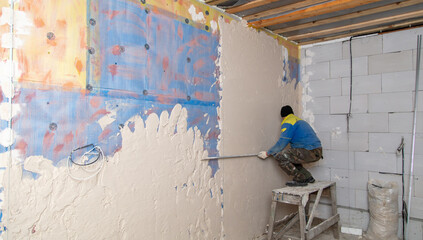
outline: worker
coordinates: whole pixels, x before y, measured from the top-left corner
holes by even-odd
[[[277,161],[282,170],[290,176],[293,176],[293,180],[286,183],[287,186],[305,186],[309,183],[315,182],[315,180],[309,171],[304,168],[302,164],[317,161],[322,158],[322,150],[321,143],[315,132],[307,122],[295,116],[292,108],[288,105],[281,107],[281,116],[282,118],[280,138],[274,146],[267,151],[261,151],[257,156],[263,160],[272,155]]]

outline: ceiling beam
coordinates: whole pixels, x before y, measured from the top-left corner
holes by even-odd
[[[417,10],[419,11],[415,11],[397,15],[380,18],[363,22],[352,24],[342,26],[313,32],[309,33],[295,35],[288,37],[288,40],[292,40],[293,41],[306,38],[317,37],[320,35],[334,34],[335,33],[343,31],[356,29],[375,25],[380,24],[385,24],[391,22],[403,20],[416,17],[422,17],[423,15],[423,10]]]
[[[205,2],[209,5],[218,5],[222,3],[229,1],[227,0],[209,0]]]
[[[417,27],[423,24],[423,19],[418,19],[420,20],[415,20],[396,24],[388,25],[389,26],[378,27],[361,31],[350,33],[343,34],[329,37],[325,37],[312,40],[308,40],[303,42],[299,42],[299,45],[305,45],[322,42],[327,41],[354,36],[369,35],[367,34],[381,33],[386,30],[396,29],[409,26],[414,25]]]
[[[252,1],[247,3],[234,7],[228,9],[225,11],[232,14],[247,10],[265,5],[271,3],[278,1],[280,0],[254,0]]]
[[[308,23],[300,24],[290,27],[273,30],[274,33],[279,34],[297,30],[319,26],[326,24],[333,23],[339,21],[365,16],[369,15],[383,12],[391,10],[414,5],[422,2],[422,0],[406,0],[406,1],[389,4],[384,6],[366,10],[358,11],[352,13],[339,16],[320,20],[313,21]]]
[[[298,9],[312,5],[318,4],[323,2],[327,2],[329,0],[304,0],[299,2],[298,2],[279,7],[273,8],[272,9],[253,14],[247,15],[243,17],[245,20],[249,20],[268,16],[289,11],[293,11]],[[264,5],[265,4],[255,6],[255,5],[251,7],[249,4],[253,5],[254,2],[265,1],[270,1],[268,0],[255,0],[255,1],[247,3],[243,5],[234,8],[228,9],[227,13],[228,12],[231,13],[235,13],[239,12]],[[249,6],[244,6],[247,5]]]
[[[376,2],[382,1],[384,0],[335,0],[333,1],[314,6],[287,14],[267,19],[260,20],[251,22],[249,24],[259,28],[292,21],[306,18],[313,17],[324,14],[348,9]]]

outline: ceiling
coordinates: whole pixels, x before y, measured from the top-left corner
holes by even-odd
[[[258,28],[264,28],[269,30],[301,45],[309,44],[341,38],[379,33],[412,27],[423,26],[423,0],[306,0],[207,0],[206,3],[217,7],[223,9],[228,13],[234,14],[245,20],[252,26]]]

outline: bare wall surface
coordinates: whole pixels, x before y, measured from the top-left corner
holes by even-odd
[[[417,35],[423,34],[422,27],[380,35],[356,38],[352,40],[352,83],[350,79],[350,41],[338,42],[309,46],[301,50],[302,58],[302,78],[304,82],[304,114],[314,122],[314,126],[322,140],[324,151],[324,158],[312,171],[318,179],[336,181],[339,210],[343,226],[366,230],[369,221],[367,183],[371,179],[396,182],[401,187],[401,176],[396,175],[402,172],[401,155],[396,152],[403,136],[405,144],[405,184],[407,200],[409,186],[411,139],[414,103]],[[413,182],[411,196],[411,221],[409,227],[409,239],[418,240],[423,239],[423,207],[423,194],[421,185],[423,177],[422,98],[422,74],[420,74],[420,81],[417,117],[417,128]],[[350,104],[350,85],[352,88],[351,118],[347,121]],[[402,233],[400,225],[398,234]],[[386,172],[392,174],[380,174]]]
[[[220,66],[222,74],[221,79],[223,91],[221,104],[222,108],[222,142],[221,155],[230,155],[253,154],[271,147],[279,137],[281,120],[280,115],[280,107],[289,103],[298,112],[300,108],[301,87],[296,84],[296,79],[283,81],[285,73],[283,63],[287,56],[287,50],[264,32],[258,32],[247,27],[245,22],[233,22],[221,24],[221,53]],[[270,158],[264,161],[256,157],[220,160],[224,170],[223,181],[225,196],[224,224],[226,239],[251,239],[262,234],[267,223],[270,209],[271,190],[282,187],[287,179],[286,175],[278,167],[275,160]]]
[[[280,128],[279,108],[284,104],[290,104],[300,112],[300,90],[298,74],[298,46],[284,40],[247,28],[245,23],[230,22],[232,17],[200,2],[187,0],[168,1],[108,0],[91,1],[85,0],[66,1],[46,0],[38,1],[24,0],[16,1],[0,0],[1,13],[0,18],[1,51],[0,76],[0,239],[250,239],[262,234],[267,221],[271,189],[281,186],[286,179],[272,160],[262,161],[256,158],[221,161],[201,161],[202,157],[232,154],[255,153],[267,149],[276,141]]]

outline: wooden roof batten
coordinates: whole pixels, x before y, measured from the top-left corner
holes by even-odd
[[[227,13],[235,14],[247,21],[249,25],[255,28],[268,30],[300,45],[331,40],[352,36],[372,34],[419,26],[423,26],[423,0],[206,0],[206,3],[213,4],[221,3]]]
[[[357,18],[373,14],[380,13],[400,8],[411,6],[422,3],[422,0],[407,0],[409,1],[398,2],[392,3],[384,6],[372,8],[365,10],[359,11],[355,11],[351,13],[334,17],[313,21],[306,23],[301,24],[297,24],[291,27],[287,27],[273,30],[273,33],[280,34],[292,31],[298,30],[315,27],[327,24],[341,21],[349,19]]]

